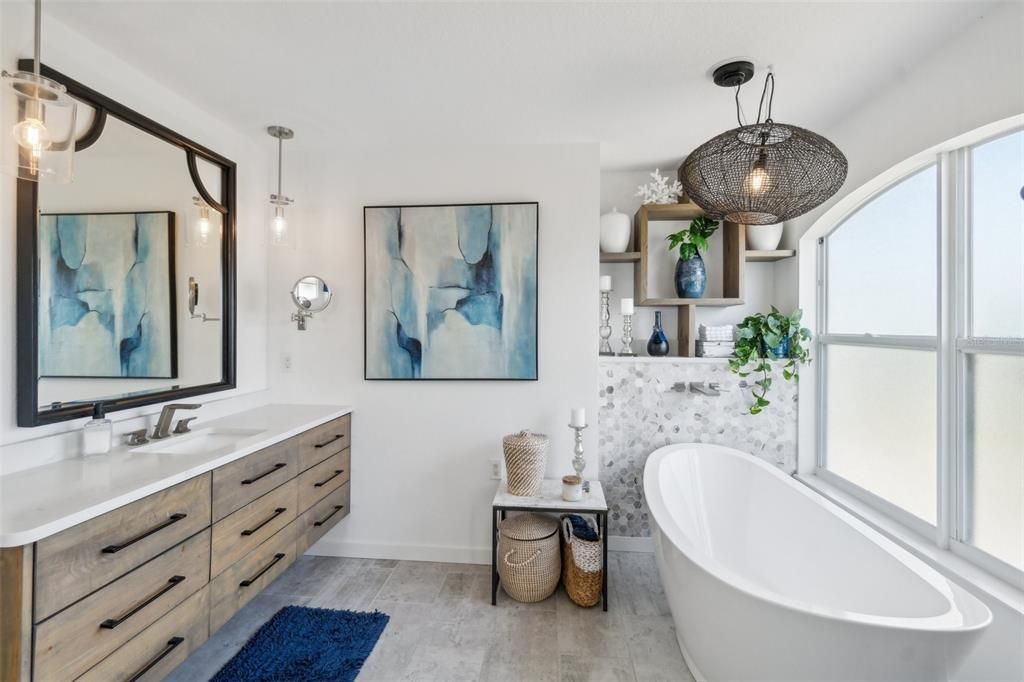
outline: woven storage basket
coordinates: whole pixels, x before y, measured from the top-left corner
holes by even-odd
[[[546,458],[548,446],[548,437],[543,434],[536,434],[526,430],[503,437],[503,446],[507,476],[507,487],[510,494],[520,496],[535,496],[539,494],[546,466]]]
[[[574,535],[572,525],[567,514],[561,517],[563,564],[562,576],[566,591],[570,599],[580,607],[594,607],[601,599],[603,572],[602,539],[594,541],[583,539]]]
[[[559,525],[556,519],[543,515],[528,513],[508,518],[501,523],[498,547],[498,570],[503,588],[510,597],[521,602],[537,602],[545,599],[553,593],[558,586],[561,570],[561,558],[559,552]]]

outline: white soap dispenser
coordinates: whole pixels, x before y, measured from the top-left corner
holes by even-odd
[[[103,403],[95,403],[93,410],[93,418],[83,426],[83,456],[105,454],[110,451],[112,442],[112,422],[105,418]]]

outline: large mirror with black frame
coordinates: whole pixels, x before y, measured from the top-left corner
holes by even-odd
[[[44,66],[41,74],[64,84],[79,104],[79,128],[74,157],[74,180],[69,184],[49,184],[18,180],[18,424],[27,427],[87,416],[98,401],[111,411],[230,389],[235,386],[234,275],[235,163],[64,75]]]

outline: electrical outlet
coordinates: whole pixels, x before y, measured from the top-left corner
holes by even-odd
[[[293,366],[292,357],[290,353],[283,353],[281,356],[281,364],[283,372],[288,372],[292,371]]]
[[[500,480],[502,476],[502,470],[501,461],[498,459],[491,459],[492,470],[491,475],[491,479],[496,480]]]

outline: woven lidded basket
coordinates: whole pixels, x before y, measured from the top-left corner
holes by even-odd
[[[507,476],[507,487],[510,494],[520,496],[535,496],[539,494],[546,466],[546,458],[549,441],[547,435],[534,433],[524,430],[516,434],[508,435],[503,438],[503,446]]]
[[[506,593],[515,600],[523,602],[535,602],[544,600],[554,592],[558,585],[561,571],[561,559],[559,551],[559,525],[557,519],[537,514],[527,513],[508,518],[501,523],[499,530],[498,557],[498,570],[502,585]]]
[[[602,589],[603,575],[602,537],[595,540],[586,540],[575,533],[569,515],[561,516],[562,528],[562,541],[563,563],[562,576],[566,591],[570,599],[580,607],[594,607],[600,601]],[[589,522],[585,522],[592,530],[596,534]]]

